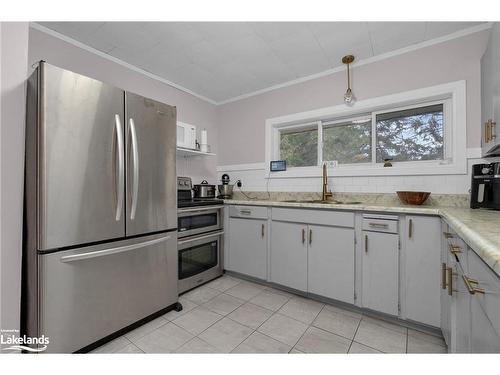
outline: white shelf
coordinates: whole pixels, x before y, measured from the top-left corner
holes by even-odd
[[[185,148],[177,147],[176,152],[178,156],[188,157],[195,156],[215,156],[215,154],[213,153],[201,152],[201,151],[189,149]]]

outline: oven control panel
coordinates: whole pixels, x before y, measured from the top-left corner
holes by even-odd
[[[190,177],[177,177],[177,190],[192,190],[192,181]]]

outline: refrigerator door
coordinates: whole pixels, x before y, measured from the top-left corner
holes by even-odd
[[[126,235],[128,236],[154,232],[176,228],[177,221],[176,172],[176,108],[126,91],[126,111],[127,115],[126,128],[126,152],[127,170],[126,176],[127,190],[126,219]]]
[[[90,78],[43,63],[40,63],[40,82],[38,140],[38,249],[45,250],[123,237],[125,233],[124,208],[124,91]]]
[[[177,233],[173,231],[157,235],[144,237],[48,254],[40,255],[40,334],[48,336],[50,341],[45,352],[54,353],[68,353],[76,351],[129,325],[177,302]]]

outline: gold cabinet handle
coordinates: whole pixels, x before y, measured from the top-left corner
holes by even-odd
[[[309,229],[309,244],[312,244],[312,229]]]
[[[484,140],[485,138],[485,143],[488,143],[489,141],[489,127],[490,125],[489,120],[484,124],[485,126],[485,135]]]
[[[477,285],[479,284],[477,280],[471,278],[466,276],[467,275],[463,275],[462,277],[469,293],[472,295],[477,294],[475,293],[481,294],[485,294],[485,290],[476,286],[473,286],[473,284]]]
[[[365,253],[368,253],[368,235],[365,235]]]
[[[447,239],[450,239],[454,237],[455,236],[451,233],[447,232],[443,232],[443,236]]]
[[[453,255],[454,254],[462,253],[460,246],[456,245],[450,244],[450,251]]]
[[[302,242],[304,245],[305,241],[305,230],[303,227],[302,232]]]
[[[261,224],[261,237],[264,238],[265,232],[265,228],[264,224]]]
[[[388,229],[389,225],[387,224],[380,223],[376,223],[370,222],[369,225],[370,227],[379,228]]]
[[[408,235],[411,240],[413,233],[413,223],[412,219],[409,219],[409,224]]]
[[[451,267],[448,267],[447,270],[447,281],[448,295],[451,296],[453,295],[453,271]]]
[[[491,120],[490,125],[490,140],[492,140],[496,139],[497,136],[496,135],[493,131],[494,128],[496,128],[496,122],[492,121],[491,119],[490,122]]]
[[[441,285],[443,290],[446,289],[447,283],[447,276],[446,278],[447,270],[446,263],[442,263],[442,276]]]
[[[475,294],[475,293],[469,279],[466,275],[462,275],[462,278],[466,286],[469,293],[471,294]]]

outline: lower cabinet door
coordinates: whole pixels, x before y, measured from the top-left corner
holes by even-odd
[[[500,337],[492,325],[490,321],[480,305],[476,296],[472,296],[471,301],[471,353],[500,353]]]
[[[229,251],[227,263],[227,268],[232,271],[240,273],[265,280],[267,279],[267,220],[249,219],[229,218]]]
[[[302,224],[273,221],[271,225],[271,264],[270,277],[272,282],[286,286],[301,291],[307,291],[307,225]]]
[[[436,327],[440,327],[440,299],[441,271],[440,264],[441,228],[440,218],[436,217],[416,216],[406,216],[406,230],[402,236],[405,246],[405,271],[404,276],[405,314],[408,319]]]
[[[454,297],[454,302],[452,299],[452,305],[455,310],[455,325],[454,329],[455,337],[455,353],[470,353],[471,349],[470,345],[471,333],[471,298],[463,279],[463,271],[460,263],[456,263],[456,274],[453,280],[454,284],[452,285]]]
[[[330,227],[326,226],[309,225],[308,230],[308,242],[309,246],[308,255],[308,292],[348,303],[354,303],[354,230],[349,228]]]
[[[363,231],[362,268],[362,301],[363,307],[392,315],[398,315],[399,286],[398,279],[398,235],[384,233]]]
[[[441,288],[440,299],[441,311],[440,326],[445,341],[449,348],[451,347],[451,297],[448,293],[448,284],[447,280],[450,264],[448,260],[448,255],[449,253],[447,245],[447,240],[443,234],[441,241]],[[444,233],[448,232],[448,225],[444,222],[441,223],[442,232]]]

